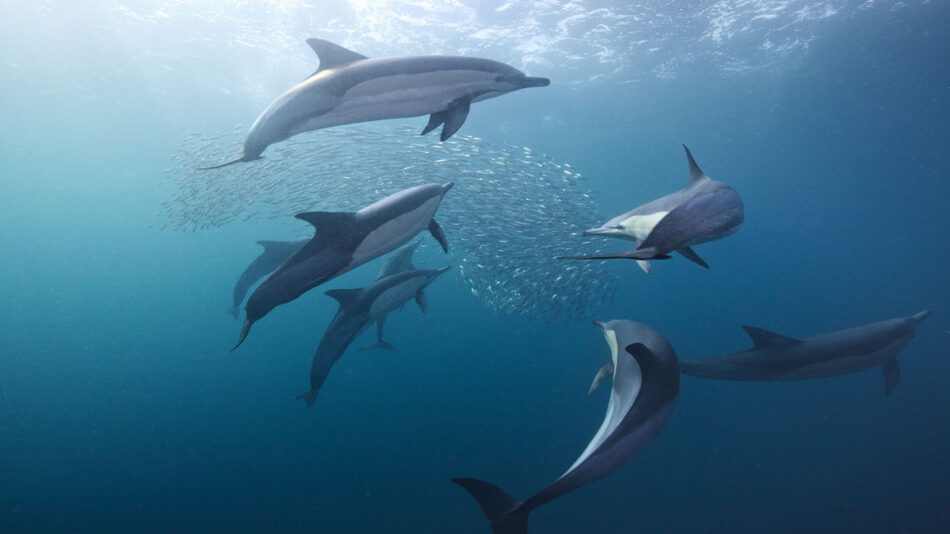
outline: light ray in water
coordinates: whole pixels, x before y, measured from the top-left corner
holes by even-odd
[[[596,251],[598,243],[580,235],[601,218],[580,174],[571,167],[524,147],[490,144],[476,137],[458,135],[443,144],[402,128],[349,127],[320,131],[320,135],[302,136],[270,147],[265,160],[211,171],[196,169],[233,151],[243,140],[244,128],[211,137],[192,135],[183,140],[166,175],[175,192],[164,204],[165,228],[191,231],[223,226],[235,222],[244,223],[291,216],[298,212],[355,210],[398,190],[428,182],[453,181],[457,184],[440,208],[438,218],[447,234],[461,277],[474,295],[498,311],[550,320],[584,317],[616,291],[617,278],[613,271],[588,262],[558,262],[553,258],[564,250],[562,243],[569,240],[573,247]]]

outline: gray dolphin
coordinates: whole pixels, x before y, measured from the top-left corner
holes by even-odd
[[[243,342],[253,324],[276,306],[292,301],[310,289],[387,253],[406,243],[422,230],[428,229],[447,253],[448,245],[445,234],[433,217],[444,195],[454,184],[450,182],[443,184],[426,184],[403,190],[376,202],[356,212],[306,212],[295,216],[312,224],[316,231],[312,239],[261,283],[250,296],[245,307],[246,317],[239,340],[232,351]]]
[[[437,270],[414,270],[397,273],[377,280],[365,288],[359,289],[338,289],[327,291],[326,295],[333,297],[339,302],[340,307],[327,329],[316,351],[311,368],[311,389],[296,398],[304,399],[309,407],[314,403],[331,367],[337,362],[352,341],[372,324],[385,318],[387,314],[402,306],[414,297],[424,313],[428,307],[423,289],[440,275],[451,268],[445,267]]]
[[[634,259],[645,272],[650,273],[650,259],[667,259],[669,253],[675,251],[704,268],[708,268],[708,264],[699,257],[691,247],[695,245],[723,238],[737,232],[744,220],[743,202],[735,189],[721,182],[709,178],[698,166],[688,148],[683,144],[688,159],[690,171],[690,183],[687,187],[638,207],[612,219],[600,227],[585,231],[583,235],[599,235],[616,237],[635,241],[638,247],[626,252],[592,256],[566,256],[559,259],[610,259],[621,258]]]
[[[625,320],[614,320],[606,323],[594,321],[603,331],[611,351],[610,359],[605,366],[613,373],[613,383],[605,417],[600,427],[586,448],[569,469],[554,482],[527,500],[519,501],[495,485],[472,478],[456,478],[451,480],[464,488],[478,501],[489,520],[494,534],[522,534],[526,532],[528,515],[531,510],[565,494],[602,478],[622,465],[636,454],[661,431],[671,415],[679,392],[679,371],[674,350],[660,334],[644,324]]]
[[[233,302],[229,312],[236,320],[240,306],[250,287],[260,279],[274,270],[306,244],[311,238],[302,238],[291,241],[256,241],[264,249],[258,257],[254,259],[242,273],[233,288]]]
[[[389,255],[376,278],[377,281],[391,275],[416,269],[412,262],[412,255],[421,242],[417,240],[400,248]],[[387,314],[384,314],[376,320],[377,330],[377,340],[374,344],[358,349],[364,351],[374,349],[381,349],[395,351],[395,347],[383,340],[384,325]]]
[[[932,313],[929,309],[908,317],[896,318],[799,340],[749,326],[743,327],[752,339],[754,347],[743,352],[713,357],[682,360],[681,371],[685,374],[706,378],[759,381],[796,380],[836,376],[855,372],[880,365],[885,379],[885,395],[889,395],[898,385],[900,371],[896,356],[912,339],[919,324]]]
[[[411,56],[371,59],[324,40],[310,38],[307,42],[318,56],[320,69],[273,101],[254,122],[245,141],[242,155],[230,161],[207,168],[212,169],[240,162],[255,161],[268,146],[303,132],[335,126],[376,120],[431,115],[422,134],[427,134],[442,124],[441,140],[445,141],[457,131],[466,119],[471,103],[480,101],[523,88],[547,86],[550,82],[545,78],[528,77],[520,71],[508,65],[488,59],[452,56]]]

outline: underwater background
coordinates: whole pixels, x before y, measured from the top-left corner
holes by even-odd
[[[517,497],[527,497],[565,471],[588,441],[602,418],[607,393],[585,394],[608,349],[592,320],[631,319],[656,327],[684,359],[738,351],[750,347],[743,323],[799,337],[934,309],[901,356],[902,383],[888,398],[878,369],[830,379],[779,383],[734,383],[683,377],[678,405],[667,427],[644,451],[612,475],[532,513],[529,532],[950,532],[950,270],[950,179],[950,5],[944,1],[723,1],[719,2],[497,1],[139,1],[0,1],[0,532],[489,532],[478,506],[448,479],[468,475],[497,483]],[[238,151],[240,137],[202,157],[201,137],[246,130],[268,102],[316,68],[308,37],[321,37],[371,57],[433,53],[489,57],[551,80],[551,87],[521,91],[475,105],[460,133],[491,145],[524,147],[584,174],[583,187],[551,193],[552,197],[589,191],[597,211],[585,228],[687,184],[686,143],[707,175],[736,187],[746,204],[746,223],[735,236],[698,247],[709,271],[678,257],[654,264],[651,276],[625,261],[588,264],[616,288],[582,313],[552,317],[496,309],[454,270],[429,286],[426,316],[413,303],[387,320],[387,336],[399,352],[347,352],[333,369],[316,404],[309,410],[293,398],[306,389],[312,353],[337,307],[323,290],[364,285],[376,274],[378,262],[354,271],[273,312],[233,354],[240,324],[226,314],[234,281],[258,252],[255,240],[299,238],[307,228],[291,220],[260,217],[181,232],[173,221],[184,190],[170,176]],[[379,141],[414,136],[426,124],[423,117],[300,135],[313,146],[347,137],[358,148],[340,157],[371,170],[392,154]],[[525,202],[523,216],[539,229],[538,256],[522,248],[537,272],[555,277],[564,266],[549,252],[585,252],[577,235],[550,240],[543,223],[574,215]],[[427,235],[416,266],[461,265],[468,247],[444,257]],[[483,237],[488,248],[516,221],[499,220]],[[313,161],[313,174],[326,181],[339,161]],[[218,176],[210,172],[187,178],[198,189]],[[466,207],[463,187],[444,198]],[[530,225],[517,225],[519,239],[531,241]],[[450,245],[463,229],[446,226]],[[449,172],[420,181],[453,181]],[[433,136],[410,141],[439,145]]]

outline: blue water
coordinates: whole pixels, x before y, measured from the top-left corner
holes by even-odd
[[[650,277],[624,261],[603,265],[623,273],[619,294],[590,319],[632,319],[650,324],[670,340],[681,358],[746,349],[745,323],[797,337],[935,309],[901,357],[902,383],[889,398],[877,369],[838,378],[786,383],[730,383],[683,377],[680,400],[668,426],[645,450],[613,475],[534,511],[529,532],[950,532],[950,338],[949,211],[950,99],[950,7],[943,1],[891,3],[727,2],[702,6],[579,2],[560,9],[544,2],[374,3],[185,3],[142,0],[121,7],[105,1],[4,3],[0,35],[0,426],[0,532],[489,532],[478,506],[448,479],[472,475],[526,498],[561,474],[588,442],[603,415],[606,393],[585,396],[590,380],[609,353],[600,332],[586,320],[556,324],[493,313],[450,274],[428,288],[430,312],[423,317],[412,303],[386,323],[396,354],[347,352],[334,369],[313,409],[292,399],[306,388],[310,358],[336,306],[317,290],[273,312],[232,355],[239,327],[226,313],[231,287],[269,227],[237,224],[191,233],[157,230],[163,203],[174,193],[160,177],[185,134],[245,128],[269,101],[314,68],[303,39],[316,35],[375,56],[428,53],[485,55],[553,80],[550,88],[525,90],[475,105],[461,133],[530,147],[576,167],[588,177],[604,219],[685,185],[687,174],[680,143],[688,144],[706,173],[737,188],[746,203],[746,224],[738,234],[696,249],[712,267],[708,272],[680,258],[656,264]],[[373,265],[337,280],[332,287],[358,287],[376,275]],[[421,130],[424,118],[398,122]]]

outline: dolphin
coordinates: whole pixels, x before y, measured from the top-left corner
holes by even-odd
[[[245,307],[246,317],[239,340],[232,351],[244,341],[252,325],[276,306],[292,301],[310,289],[387,253],[406,243],[422,230],[427,229],[447,253],[449,244],[443,230],[433,218],[445,194],[454,184],[450,182],[444,184],[428,184],[412,187],[386,197],[356,212],[309,212],[297,214],[296,218],[309,222],[316,230],[314,237],[263,281],[250,296]]]
[[[615,237],[634,241],[637,245],[635,249],[625,252],[592,256],[565,256],[558,259],[610,259],[621,258],[634,259],[645,272],[650,273],[650,259],[667,259],[669,253],[675,251],[704,268],[709,268],[708,264],[697,255],[692,246],[726,237],[738,231],[744,220],[743,202],[735,189],[721,182],[711,179],[699,168],[688,148],[683,144],[688,160],[691,180],[687,187],[638,207],[612,219],[600,227],[585,231],[583,235],[599,235]]]
[[[548,78],[529,77],[511,66],[488,59],[452,56],[409,56],[372,59],[324,40],[309,38],[308,43],[319,58],[319,69],[272,102],[254,122],[245,141],[242,154],[233,160],[207,168],[211,169],[258,159],[268,146],[304,132],[335,126],[377,120],[430,115],[429,121],[421,134],[427,134],[441,125],[441,141],[447,140],[459,129],[466,119],[471,104],[523,88],[549,86]]]
[[[680,369],[684,374],[707,378],[734,380],[765,381],[796,380],[844,375],[881,365],[885,381],[885,395],[892,393],[899,381],[900,371],[896,356],[913,338],[919,324],[932,313],[928,309],[909,317],[895,318],[879,322],[824,334],[799,340],[750,326],[742,326],[753,340],[753,348],[745,351],[721,356],[682,360]]]
[[[428,303],[422,290],[443,273],[449,271],[450,266],[435,270],[413,270],[400,272],[377,280],[365,288],[359,289],[341,289],[329,290],[325,294],[338,300],[340,307],[327,329],[316,351],[311,368],[311,389],[296,398],[304,399],[309,407],[314,403],[331,367],[337,362],[352,341],[372,324],[385,318],[387,314],[402,306],[414,297],[424,314]]]
[[[415,266],[412,263],[412,256],[415,250],[422,241],[418,241],[405,245],[391,254],[387,258],[376,278],[377,281],[391,275],[406,271],[415,270]],[[395,351],[395,347],[383,340],[383,334],[386,315],[383,315],[376,320],[377,332],[377,342],[373,344],[359,349],[361,351],[376,349]]]
[[[236,319],[238,315],[240,306],[249,288],[260,279],[274,270],[294,254],[310,240],[310,238],[303,238],[291,241],[257,241],[264,249],[259,256],[252,261],[240,276],[233,289],[233,303],[228,312]]]
[[[494,534],[525,534],[527,526],[527,518],[530,511],[567,493],[600,479],[618,468],[636,454],[661,431],[671,415],[679,392],[679,371],[674,350],[660,334],[645,324],[624,320],[615,320],[605,323],[594,321],[602,329],[611,351],[610,358],[605,366],[614,375],[605,418],[593,438],[571,467],[558,479],[525,501],[519,501],[495,485],[472,478],[456,478],[451,480],[465,489],[478,501],[489,520]]]

